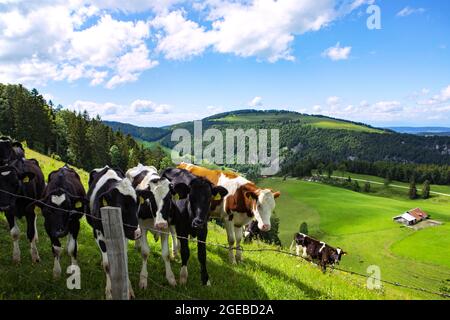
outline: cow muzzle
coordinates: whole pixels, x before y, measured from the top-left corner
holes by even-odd
[[[10,206],[8,205],[6,206],[0,206],[0,211],[8,211],[10,208]]]
[[[57,230],[54,234],[56,238],[60,238],[64,237],[68,234],[68,230],[59,229],[61,230]]]
[[[155,222],[155,227],[159,230],[167,229],[168,227],[168,222],[166,221],[157,221],[159,222]]]
[[[198,229],[204,226],[205,222],[206,221],[198,218],[195,218],[192,222],[192,227],[196,229]]]
[[[134,239],[137,240],[142,236],[142,232],[139,226],[135,231],[134,234]]]
[[[258,224],[258,227],[261,231],[266,232],[270,231],[271,227],[271,225],[269,224]]]

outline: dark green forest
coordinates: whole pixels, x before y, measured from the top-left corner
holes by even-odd
[[[170,160],[161,148],[147,149],[137,142],[132,136],[113,131],[110,127],[102,123],[99,117],[91,118],[86,112],[78,113],[63,109],[61,105],[56,106],[50,101],[46,101],[36,89],[29,90],[21,85],[8,85],[0,84],[0,134],[9,136],[21,142],[26,142],[27,146],[37,151],[89,171],[95,168],[102,167],[107,164],[124,170],[135,165],[139,162],[154,166],[158,168],[167,166],[171,164]]]

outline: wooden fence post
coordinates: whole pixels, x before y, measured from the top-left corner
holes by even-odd
[[[109,273],[111,281],[112,298],[115,300],[128,300],[129,298],[128,291],[129,293],[128,272],[128,266],[127,249],[125,246],[125,239],[122,220],[121,209],[113,207],[103,207],[101,210],[101,214],[106,244],[109,267]]]

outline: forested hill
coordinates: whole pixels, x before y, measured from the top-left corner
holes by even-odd
[[[94,168],[103,167],[107,164],[125,170],[139,162],[151,164],[158,168],[162,165],[170,164],[170,160],[160,148],[150,150],[145,148],[130,135],[115,132],[103,123],[99,117],[92,118],[86,113],[77,113],[63,109],[60,105],[56,106],[50,101],[46,101],[35,88],[31,91],[20,85],[5,85],[0,83],[0,135],[9,136],[21,142],[25,142],[30,148],[59,160],[70,163],[88,171]]]
[[[223,130],[230,128],[256,129],[261,128],[269,129],[274,128],[280,129],[280,143],[284,150],[285,164],[309,158],[326,162],[330,161],[337,162],[346,160],[385,161],[404,163],[433,164],[445,165],[450,163],[450,137],[432,136],[428,137],[399,133],[389,130],[376,128],[363,124],[321,116],[314,116],[289,111],[269,110],[265,111],[249,110],[241,110],[219,114],[203,119],[203,130],[211,127]],[[162,128],[139,128],[124,124],[115,123],[113,128],[140,138],[144,137],[133,132],[145,132],[145,139],[149,141],[158,141],[168,148],[174,145],[170,138],[172,130],[176,128],[185,128],[193,132],[193,122],[186,122]]]

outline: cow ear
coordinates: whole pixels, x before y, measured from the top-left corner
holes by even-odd
[[[27,206],[26,208],[26,212],[33,213],[36,215],[42,215],[42,211],[44,205],[41,202],[35,201],[34,202]]]
[[[172,184],[170,184],[171,193],[175,196],[178,195],[178,197],[182,199],[185,198],[186,198],[190,191],[190,189],[188,185],[184,183],[178,183],[174,185]]]
[[[112,190],[111,190],[104,193],[99,197],[99,204],[100,208],[104,207],[111,206],[113,197],[113,193],[116,189]]]
[[[275,199],[279,197],[280,197],[281,193],[280,191],[276,191],[278,192],[273,192],[273,195]]]
[[[148,199],[150,199],[153,194],[152,193],[150,190],[137,190],[136,192],[138,200],[138,203],[142,205]]]
[[[216,186],[212,188],[212,194],[214,198],[214,200],[220,200],[224,198],[228,193],[228,190],[225,188],[221,186]]]
[[[88,205],[88,200],[84,197],[71,197],[71,202],[74,210],[75,209],[79,209],[83,208]]]
[[[19,142],[14,142],[13,144],[12,142],[12,147],[14,147],[19,148],[23,150],[24,149],[22,144]]]
[[[258,199],[258,195],[253,191],[248,191],[244,193],[245,197],[249,199],[253,199],[257,200]]]
[[[28,183],[35,178],[35,174],[32,172],[25,172],[19,175],[19,179],[24,183]]]

